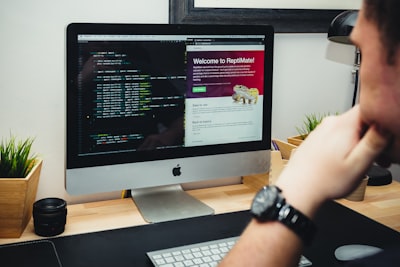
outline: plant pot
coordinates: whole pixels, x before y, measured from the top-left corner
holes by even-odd
[[[42,165],[42,160],[37,160],[33,168],[25,178],[0,178],[0,238],[17,238],[21,236],[31,218],[32,214],[33,204],[36,198],[36,196],[39,178]]]
[[[292,144],[296,146],[298,146],[303,142],[306,137],[306,135],[303,139],[303,136],[299,135],[295,136],[289,137],[287,139],[288,143]]]

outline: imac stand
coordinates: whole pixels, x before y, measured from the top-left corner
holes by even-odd
[[[135,189],[131,189],[131,195],[134,201],[143,217],[147,222],[154,223],[175,220],[193,217],[208,215],[214,214],[214,210],[210,207],[186,193],[179,184],[178,185],[174,185],[158,187]]]

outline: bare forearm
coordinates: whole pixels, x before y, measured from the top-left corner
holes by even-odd
[[[250,266],[255,267],[259,266],[266,267],[273,267],[280,266],[284,267],[288,266],[297,266],[302,248],[302,242],[297,235],[285,226],[278,222],[259,223],[254,219],[248,226],[240,238],[235,246],[231,251],[224,259],[219,266],[222,267],[229,267]]]

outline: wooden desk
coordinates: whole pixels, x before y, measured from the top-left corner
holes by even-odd
[[[67,207],[68,211],[66,229],[60,236],[70,235],[114,229],[146,224],[134,203],[131,199],[118,199],[113,200],[71,205]],[[217,214],[237,211],[249,209],[251,202],[256,191],[268,181],[268,174],[263,175],[244,177],[243,184],[193,190],[187,192],[205,203],[214,209]],[[388,186],[368,187],[364,201],[360,202],[353,202],[345,200],[339,200],[340,203],[383,224],[400,232],[400,183],[394,182]],[[41,239],[42,237],[35,235],[32,219],[20,238],[14,238],[0,239],[0,244],[10,243]]]
[[[60,236],[70,235],[107,230],[146,224],[147,222],[143,219],[131,198],[120,199],[87,203],[71,205],[67,206],[68,213],[67,216],[67,222],[65,230]],[[254,187],[243,184],[193,190],[187,191],[193,196],[199,199],[214,209],[216,213],[220,213],[238,211],[248,209],[255,192]],[[0,238],[0,244],[10,243],[41,239],[42,237],[37,236],[34,232],[33,220],[31,220],[20,238]],[[262,177],[264,179],[269,176]]]
[[[400,183],[394,180],[391,184],[382,186],[367,186],[366,192],[364,200],[359,202],[355,202],[344,199],[336,200],[340,203],[352,209],[389,227],[395,230],[400,231]]]

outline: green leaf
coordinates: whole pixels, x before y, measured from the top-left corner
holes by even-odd
[[[32,168],[35,160],[36,160],[36,155],[30,155],[31,149],[34,139],[32,138],[28,138],[24,140],[17,140],[12,134],[9,140],[3,140],[0,145],[0,178],[25,178]]]

